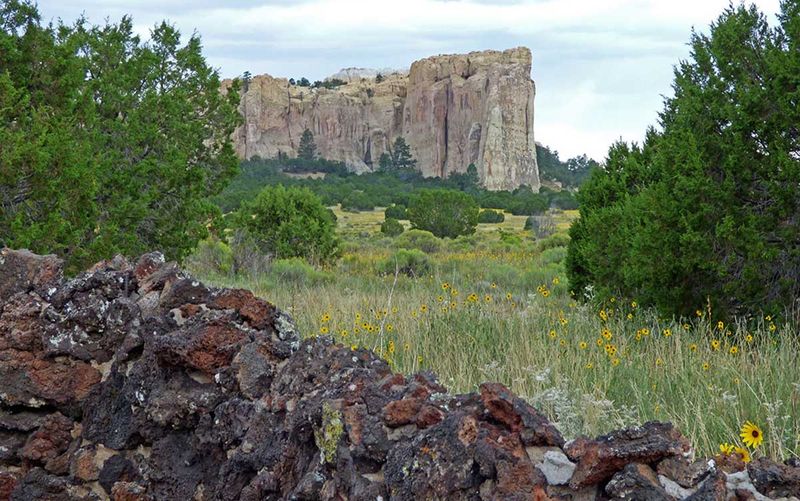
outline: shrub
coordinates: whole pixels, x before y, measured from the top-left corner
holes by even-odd
[[[388,207],[384,210],[385,220],[390,218],[398,220],[407,220],[408,218],[407,210],[405,206],[393,204]]]
[[[262,252],[279,259],[291,257],[303,257],[318,262],[329,261],[337,256],[339,242],[334,232],[335,225],[330,212],[312,192],[304,188],[286,188],[280,185],[265,188],[252,202],[243,204],[235,219],[236,228],[243,233],[243,239],[253,242]]]
[[[417,249],[427,253],[433,253],[438,252],[441,246],[442,241],[430,232],[416,229],[412,229],[405,232],[395,240],[395,246],[400,248],[409,249]]]
[[[273,260],[270,269],[270,274],[279,279],[279,284],[290,283],[296,285],[313,285],[328,282],[332,280],[332,276],[328,273],[323,272],[316,269],[301,258],[293,257],[295,258]]]
[[[409,218],[414,228],[430,231],[437,237],[448,237],[452,238],[462,235],[471,234],[475,232],[479,212],[479,208],[474,199],[465,193],[449,190],[422,190],[417,196],[413,198],[408,209]]]
[[[501,223],[505,221],[505,216],[502,212],[490,209],[480,211],[478,218],[478,223]]]
[[[642,146],[617,143],[610,148],[606,168],[594,171],[579,193],[581,217],[572,227],[567,266],[571,286],[575,289],[591,284],[601,293],[619,292],[644,304],[655,304],[664,313],[688,315],[709,302],[718,318],[785,310],[800,293],[800,197],[796,196],[800,169],[796,132],[800,113],[793,99],[795,86],[785,82],[797,80],[798,53],[796,49],[798,9],[797,2],[783,2],[780,22],[772,26],[756,8],[730,5],[710,28],[710,35],[692,34],[692,57],[675,68],[674,97],[666,100],[660,121],[660,132],[649,130]]]
[[[393,274],[397,271],[401,274],[414,278],[419,278],[432,274],[432,266],[429,256],[425,253],[416,249],[400,249],[379,264],[378,269],[381,274]]]
[[[544,214],[540,215],[530,216],[526,219],[524,230],[531,230],[536,238],[544,238],[548,237],[554,233],[556,229],[555,221],[551,214]]]
[[[234,259],[232,250],[230,246],[216,238],[212,237],[199,242],[197,247],[193,253],[187,259],[187,266],[192,269],[195,273],[202,274],[214,273],[218,274],[227,275],[234,271]]]
[[[404,227],[398,220],[390,218],[386,218],[381,225],[381,233],[385,234],[392,237],[400,235],[404,232]]]

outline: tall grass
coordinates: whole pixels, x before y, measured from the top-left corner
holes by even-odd
[[[746,419],[760,425],[767,435],[764,445],[755,453],[782,459],[800,453],[800,372],[798,368],[798,333],[768,320],[719,326],[711,311],[702,307],[701,315],[690,319],[665,318],[626,299],[602,305],[575,300],[568,295],[563,268],[564,236],[557,235],[545,242],[534,242],[521,232],[522,244],[505,246],[495,232],[485,230],[472,240],[468,251],[456,241],[444,242],[440,251],[432,254],[433,274],[417,279],[380,273],[381,265],[392,252],[391,240],[375,236],[349,236],[348,251],[336,267],[322,272],[309,270],[294,262],[290,267],[291,280],[280,277],[281,269],[286,276],[287,264],[260,276],[237,276],[216,273],[206,267],[192,271],[214,284],[247,288],[291,313],[306,336],[328,334],[347,347],[374,349],[399,372],[434,370],[451,392],[473,391],[482,380],[500,381],[544,411],[568,437],[600,434],[620,427],[655,419],[672,421],[690,438],[700,454],[714,454],[722,442],[738,443],[738,430]]]

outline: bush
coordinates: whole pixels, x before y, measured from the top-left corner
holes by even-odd
[[[416,249],[402,249],[397,251],[391,256],[380,263],[378,269],[381,274],[392,275],[397,271],[401,274],[414,278],[419,278],[432,274],[432,266],[429,256],[425,253]]]
[[[710,302],[716,319],[741,315],[783,312],[800,293],[800,197],[796,196],[800,170],[796,133],[800,112],[793,100],[794,85],[786,86],[784,82],[797,80],[796,68],[800,57],[791,40],[796,41],[797,2],[784,2],[779,22],[773,27],[756,8],[730,5],[711,27],[709,35],[692,34],[690,59],[675,69],[674,96],[666,101],[658,132],[649,129],[642,146],[615,143],[609,151],[606,169],[594,171],[579,193],[581,217],[572,225],[567,267],[570,283],[576,293],[591,283],[600,294],[621,293],[644,304],[654,304],[664,313],[688,315]]]
[[[392,237],[400,235],[404,232],[404,227],[398,220],[390,218],[386,218],[381,225],[381,233],[385,234]]]
[[[568,234],[562,233],[556,233],[546,238],[542,239],[537,242],[537,247],[539,251],[543,251],[551,248],[560,247],[567,247],[570,242],[570,238]]]
[[[442,241],[430,232],[416,229],[412,229],[405,232],[395,240],[395,246],[399,248],[410,249],[417,249],[427,253],[433,253],[438,252],[441,246]]]
[[[393,204],[388,207],[384,210],[385,220],[390,218],[398,220],[407,220],[408,218],[407,210],[405,206]]]
[[[323,206],[319,198],[306,188],[286,188],[280,185],[265,188],[253,201],[244,204],[237,214],[235,220],[235,228],[243,233],[243,239],[254,243],[260,251],[279,259],[294,257],[302,257],[317,262],[329,261],[337,256],[339,243],[335,233],[335,225],[330,210]]]
[[[480,211],[478,218],[478,223],[501,223],[505,221],[505,216],[502,212],[490,209]]]
[[[279,259],[272,262],[270,269],[270,274],[278,278],[280,284],[290,283],[296,285],[313,285],[328,282],[332,280],[332,276],[328,273],[317,270],[301,258],[294,257],[287,259]]]
[[[448,237],[452,238],[462,235],[471,234],[475,232],[479,212],[479,208],[474,199],[465,193],[449,190],[422,190],[417,196],[413,198],[408,209],[409,218],[414,228],[430,231],[437,237]]]
[[[205,240],[200,241],[196,249],[187,259],[187,266],[196,273],[201,274],[207,274],[211,273],[227,275],[234,271],[234,259],[232,250],[230,246],[216,238],[212,237]]]
[[[536,238],[544,238],[548,237],[554,233],[556,229],[555,221],[551,214],[544,214],[542,215],[529,216],[526,220],[524,228],[526,230],[531,230]]]

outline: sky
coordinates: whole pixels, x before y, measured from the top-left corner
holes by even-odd
[[[200,33],[207,59],[226,78],[246,72],[319,80],[345,67],[408,68],[414,60],[433,55],[527,46],[533,53],[532,77],[536,83],[535,140],[558,151],[563,159],[585,153],[601,161],[613,140],[640,141],[647,126],[656,124],[665,96],[670,96],[674,65],[689,56],[688,42],[693,28],[704,32],[728,4],[729,0],[346,0],[97,0],[90,2],[71,0],[39,0],[38,5],[44,20],[73,21],[83,13],[94,24],[131,15],[138,33],[146,39],[152,26],[166,18],[184,34]],[[761,10],[773,20],[780,0],[754,0]]]

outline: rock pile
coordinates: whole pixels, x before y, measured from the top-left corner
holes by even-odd
[[[334,345],[328,337],[301,340],[289,316],[247,291],[209,288],[154,253],[130,263],[121,258],[99,263],[73,280],[64,280],[58,258],[5,249],[0,254],[0,500],[180,500],[337,499],[404,500],[439,499],[582,500],[601,499],[676,500],[800,498],[800,467],[761,459],[746,466],[734,456],[710,461],[690,461],[690,445],[670,423],[652,423],[593,439],[581,438],[568,443],[545,417],[500,384],[484,383],[478,393],[450,396],[432,374],[398,375],[371,352]]]

